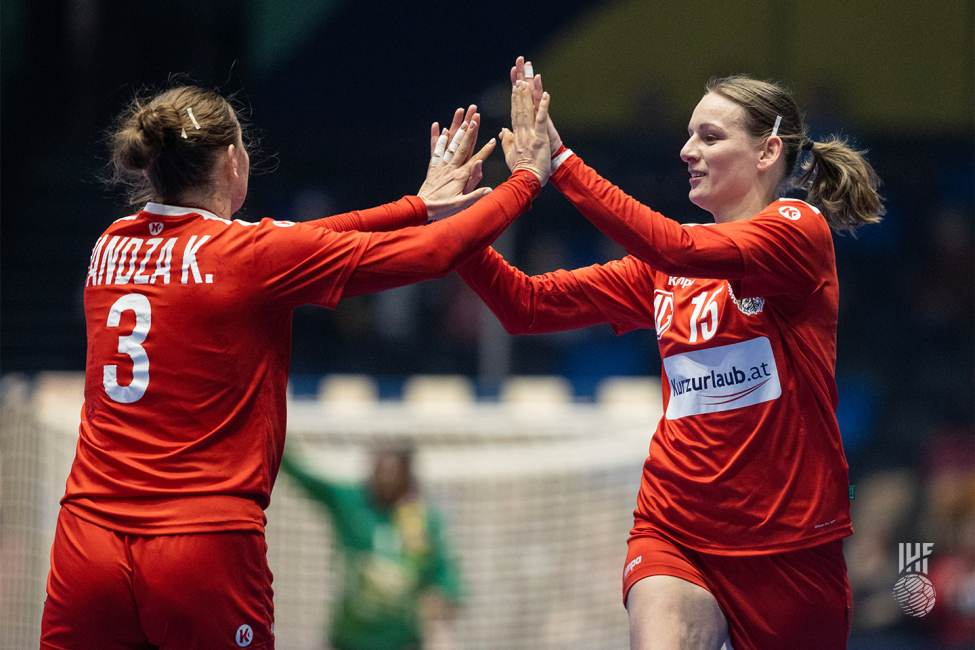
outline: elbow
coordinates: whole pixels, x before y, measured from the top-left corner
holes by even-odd
[[[501,323],[505,331],[510,335],[514,336],[531,334],[531,328],[526,324],[509,320],[502,320]]]

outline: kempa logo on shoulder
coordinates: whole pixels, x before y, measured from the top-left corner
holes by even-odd
[[[801,213],[799,209],[792,206],[783,206],[778,209],[779,214],[786,218],[794,221],[799,219],[801,217]]]
[[[162,232],[164,227],[163,223],[159,222],[151,222],[149,225],[149,231],[151,235],[157,235]]]
[[[922,617],[930,612],[936,601],[936,593],[933,585],[926,575],[928,571],[928,559],[933,551],[934,543],[899,543],[899,573],[902,574],[893,588],[893,595],[900,605],[905,614],[915,617]]]

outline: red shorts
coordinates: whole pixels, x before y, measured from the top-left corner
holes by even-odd
[[[265,538],[258,532],[232,532],[158,536],[143,536],[115,532],[87,522],[62,508],[58,520],[42,622],[41,649],[186,649],[273,649],[272,576],[267,564]]]
[[[679,544],[654,530],[634,528],[628,541],[628,549],[623,578],[623,597],[625,605],[629,589],[640,579],[655,575],[675,576],[701,586],[713,595],[727,619],[732,647],[736,650],[764,650],[786,648],[793,650],[826,650],[847,647],[851,619],[852,597],[846,570],[842,539],[814,547],[773,555],[727,556],[700,553]]]

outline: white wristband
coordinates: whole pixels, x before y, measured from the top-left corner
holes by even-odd
[[[564,151],[554,158],[552,159],[551,168],[553,172],[570,156],[574,154],[571,149],[565,149]]]

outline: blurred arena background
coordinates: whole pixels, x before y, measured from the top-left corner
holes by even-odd
[[[835,237],[841,292],[838,365],[839,416],[857,497],[852,506],[856,534],[845,543],[854,597],[853,649],[971,648],[975,632],[975,118],[975,8],[970,0],[860,2],[772,0],[707,3],[566,0],[558,3],[464,3],[280,0],[230,1],[2,0],[0,19],[0,366],[4,416],[0,436],[0,647],[21,648],[37,624],[53,522],[76,435],[77,372],[84,369],[83,279],[92,243],[110,221],[129,213],[121,198],[96,180],[108,157],[99,137],[124,102],[141,86],[163,86],[174,72],[242,98],[262,139],[258,168],[242,217],[306,220],[390,201],[418,190],[427,161],[429,124],[472,102],[480,106],[485,141],[507,122],[508,68],[519,53],[530,57],[553,96],[552,113],[567,145],[630,194],[680,222],[708,220],[686,197],[686,167],[678,157],[690,113],[708,77],[742,71],[792,85],[817,138],[841,132],[863,147],[883,180],[888,213],[882,225],[864,228],[858,239]],[[641,459],[658,416],[652,379],[661,373],[654,334],[646,330],[615,338],[608,326],[544,337],[509,338],[457,277],[344,302],[335,312],[303,307],[295,313],[291,436],[318,450],[323,464],[355,475],[362,449],[387,436],[419,443],[421,478],[442,510],[475,591],[452,629],[455,647],[625,647],[625,613],[619,603],[618,582]],[[288,481],[281,480],[268,514],[272,563],[290,559],[295,569],[274,569],[280,647],[316,647],[330,595],[328,524]],[[602,262],[623,254],[550,188],[498,243],[505,255],[529,274]],[[933,542],[939,601],[926,617],[905,616],[891,593],[898,574],[898,543]],[[323,377],[365,375],[366,401],[320,396]],[[416,376],[447,378],[453,406],[430,408]],[[528,392],[543,406],[513,399],[512,378],[547,377]],[[546,549],[538,524],[562,526],[567,548]],[[485,167],[488,186],[507,176],[498,153]],[[573,575],[563,575],[540,559],[555,551]],[[487,554],[495,558],[485,569],[468,558]]]

